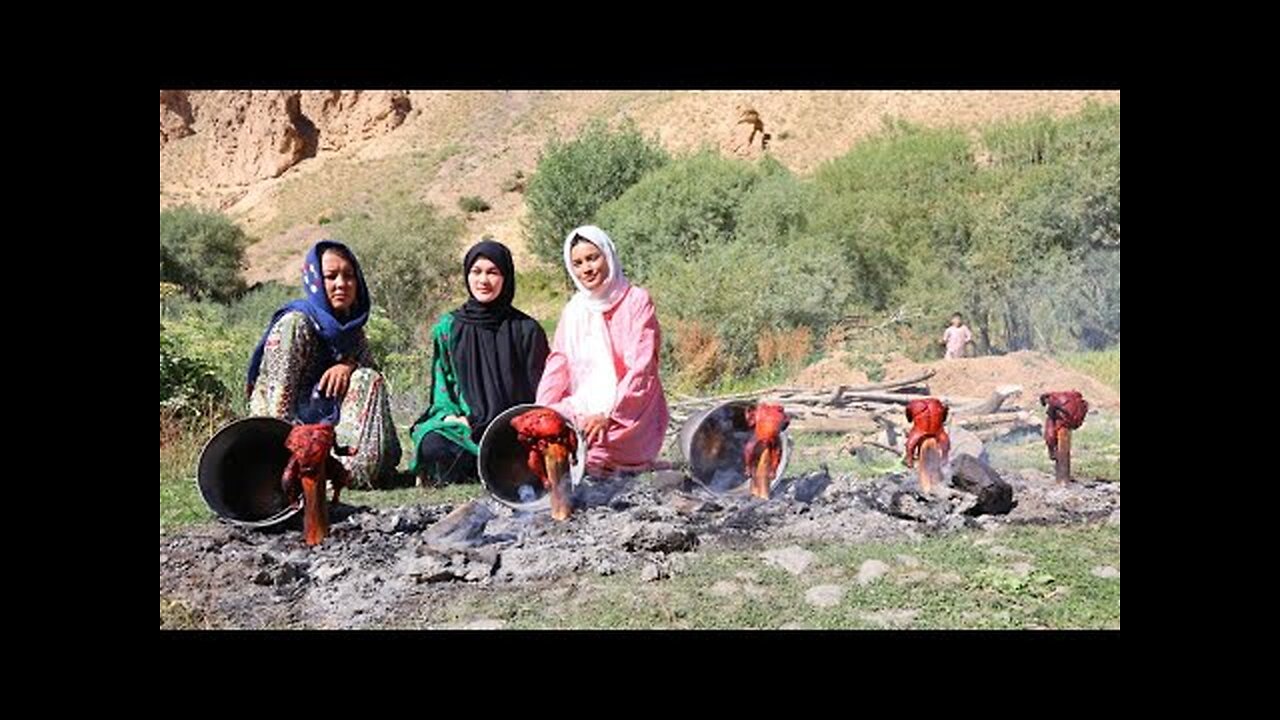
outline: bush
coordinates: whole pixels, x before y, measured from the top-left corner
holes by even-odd
[[[651,173],[620,197],[601,208],[598,214],[599,224],[617,243],[628,276],[644,283],[658,258],[673,256],[685,260],[693,259],[704,247],[725,245],[734,239],[741,204],[759,178],[759,173],[746,161],[726,159],[707,150],[691,156],[679,159]]]
[[[245,378],[249,358],[275,310],[300,294],[300,290],[294,290],[277,283],[267,283],[247,292],[229,305],[208,301],[198,301],[185,298],[174,298],[161,302],[162,330],[176,353],[200,363],[227,390],[226,407],[228,411],[243,413],[247,408],[244,396]]]
[[[807,357],[811,340],[839,320],[852,291],[847,276],[839,271],[841,259],[838,250],[806,238],[774,252],[740,240],[709,247],[692,260],[670,256],[659,259],[648,284],[668,337],[669,370],[680,373],[682,364],[695,356],[700,357],[693,382],[704,386],[721,373],[746,373],[761,366],[761,360],[800,364],[794,350],[779,351],[777,334],[805,326],[812,335],[806,335],[804,353]],[[788,335],[797,345],[801,334]],[[714,346],[711,354],[701,349]]]
[[[164,325],[160,326],[160,408],[174,416],[201,416],[215,413],[217,408],[225,407],[230,394],[226,386],[217,378],[213,368],[205,361],[187,356],[173,338],[166,335]]]
[[[525,195],[529,213],[525,226],[526,238],[533,253],[544,261],[558,266],[561,262],[564,237],[573,228],[593,222],[600,207],[621,195],[650,171],[665,164],[669,158],[656,140],[646,140],[629,120],[616,130],[610,130],[606,124],[598,120],[589,123],[578,137],[568,142],[552,140],[540,155],[534,174],[529,180]]]
[[[459,198],[458,205],[462,211],[467,213],[484,212],[490,210],[490,205],[484,200],[477,196],[467,196]]]
[[[953,266],[969,242],[967,199],[976,169],[969,157],[968,139],[956,130],[922,130],[900,122],[891,124],[890,132],[863,142],[852,151],[822,166],[815,175],[816,206],[810,220],[815,235],[843,250],[861,302],[880,311],[919,299],[908,283],[913,267],[936,262]]]
[[[762,177],[744,197],[739,208],[735,235],[737,239],[764,246],[774,246],[780,243],[785,243],[808,231],[810,219],[817,197],[811,183],[801,182],[784,169]]]
[[[965,259],[970,284],[968,306],[981,320],[992,347],[1009,351],[1034,348],[1051,351],[1100,348],[1119,341],[1119,255],[1117,222],[1114,245],[1094,241],[1093,234],[1100,229],[1085,199],[1097,180],[1084,168],[1066,163],[1021,169],[979,207],[974,229],[974,247]]]
[[[160,211],[160,280],[177,284],[194,297],[226,302],[238,296],[246,288],[240,273],[244,265],[244,250],[252,242],[238,226],[220,213],[203,211],[186,206]]]

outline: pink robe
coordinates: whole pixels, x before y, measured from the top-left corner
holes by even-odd
[[[669,421],[668,409],[659,375],[660,331],[654,306],[648,292],[632,285],[622,298],[603,314],[613,351],[613,363],[618,383],[611,419],[604,441],[589,448],[587,456],[588,469],[596,473],[607,472],[611,469],[646,469],[660,452]],[[581,426],[582,420],[568,399],[575,389],[570,371],[571,363],[565,353],[564,323],[562,314],[537,392],[537,404],[550,407]]]

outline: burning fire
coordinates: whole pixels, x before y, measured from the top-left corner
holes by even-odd
[[[950,438],[943,427],[948,415],[948,408],[940,401],[934,398],[911,400],[906,407],[906,418],[914,424],[907,438],[904,462],[909,469],[914,467],[917,454],[921,460],[919,475],[922,488],[927,492],[931,491],[935,481],[940,482],[941,465],[946,462],[950,448]],[[937,448],[937,455],[931,458],[935,444]]]
[[[746,423],[755,431],[744,447],[744,457],[747,475],[751,483],[751,494],[757,498],[768,499],[770,484],[774,478],[781,459],[782,451],[780,433],[789,426],[789,420],[781,405],[762,403],[746,410]]]
[[[332,480],[334,484],[333,503],[338,503],[341,488],[349,484],[351,475],[332,454],[347,456],[356,453],[354,448],[337,447],[334,426],[327,424],[296,425],[286,438],[285,446],[292,454],[282,476],[282,486],[287,500],[295,506],[301,494],[304,508],[304,541],[311,547],[322,542],[329,532],[328,506],[325,496],[326,481]]]

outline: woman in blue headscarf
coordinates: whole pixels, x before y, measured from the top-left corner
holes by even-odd
[[[321,240],[308,251],[302,270],[304,298],[292,301],[277,311],[250,359],[247,381],[250,414],[303,423],[329,423],[335,425],[338,444],[357,447],[356,455],[338,458],[351,473],[354,486],[367,488],[388,485],[402,453],[390,412],[387,389],[381,374],[374,369],[363,328],[369,317],[371,299],[360,267],[352,251],[337,241]]]

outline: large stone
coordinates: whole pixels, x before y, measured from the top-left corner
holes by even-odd
[[[829,608],[838,605],[843,597],[845,591],[842,585],[820,585],[808,589],[805,594],[805,599],[807,603],[815,607],[822,608]]]
[[[816,557],[813,553],[797,546],[789,546],[784,548],[767,551],[760,555],[767,563],[795,575],[803,573]]]
[[[458,507],[438,522],[430,526],[423,534],[423,541],[432,548],[443,550],[451,550],[472,547],[481,544],[486,524],[496,516],[485,502],[480,500],[472,500]]]
[[[877,559],[869,559],[862,563],[857,574],[856,581],[861,585],[866,585],[876,581],[891,570],[889,565]]]
[[[692,550],[697,546],[698,540],[695,534],[686,528],[663,522],[646,522],[632,528],[623,544],[625,549],[633,551],[678,552]]]
[[[951,485],[957,489],[976,496],[978,502],[965,514],[1006,514],[1014,507],[1012,486],[1006,482],[988,465],[978,458],[968,454],[953,454],[950,461],[952,473]]]
[[[951,441],[949,455],[953,463],[955,458],[961,455],[968,455],[978,459],[985,463],[989,461],[983,441],[973,432],[958,426],[953,426],[947,430]]]

